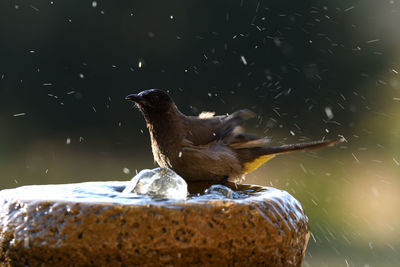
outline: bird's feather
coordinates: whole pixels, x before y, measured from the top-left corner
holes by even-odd
[[[195,145],[203,145],[211,142],[216,140],[220,140],[229,139],[234,131],[243,121],[251,118],[255,116],[255,113],[249,110],[244,109],[235,112],[229,115],[215,116],[206,116],[201,118],[192,116],[186,116],[187,119],[184,122],[184,126],[186,130],[187,134],[185,138],[192,142]]]
[[[265,137],[263,138],[253,139],[252,140],[250,136],[249,137],[247,140],[240,139],[240,141],[232,141],[229,145],[231,148],[236,149],[250,148],[259,147],[264,147],[270,143],[270,139],[269,139]],[[246,135],[241,135],[238,138],[245,136]]]
[[[233,153],[226,145],[219,143],[215,143],[208,146],[192,146],[182,147],[180,158],[181,159],[180,163],[183,168],[180,168],[181,172],[180,174],[184,177],[192,177],[192,180],[221,180],[228,176],[238,178],[242,173],[242,167]]]

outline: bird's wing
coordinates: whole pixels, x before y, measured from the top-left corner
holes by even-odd
[[[181,152],[182,164],[185,164],[184,171],[193,173],[184,173],[188,177],[194,177],[200,180],[204,179],[217,178],[221,179],[228,176],[237,177],[242,174],[241,166],[238,160],[232,150],[224,144],[219,142],[213,142],[208,145],[198,146],[193,145],[183,146]]]
[[[213,141],[220,140],[226,140],[233,136],[231,135],[237,127],[239,125],[245,120],[255,117],[255,113],[249,110],[244,109],[235,112],[229,115],[217,116],[212,116],[212,113],[202,113],[200,117],[187,117],[187,120],[185,121],[186,135],[186,139],[190,140],[193,144],[198,145],[202,145],[207,144]]]
[[[229,143],[229,146],[234,149],[254,148],[255,147],[264,147],[268,145],[271,141],[272,140],[266,137],[261,138],[257,136],[253,135],[245,134],[237,134],[233,140]]]

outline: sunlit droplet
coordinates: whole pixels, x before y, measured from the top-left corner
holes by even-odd
[[[334,117],[331,107],[325,107],[325,113],[328,118],[328,119],[332,119]]]
[[[240,57],[240,58],[243,64],[246,65],[247,65],[247,61],[245,57],[243,56]]]

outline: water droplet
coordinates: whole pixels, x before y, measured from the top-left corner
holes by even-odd
[[[247,61],[245,57],[243,56],[240,57],[240,58],[243,64],[246,65],[247,65]]]
[[[332,119],[334,117],[331,107],[325,107],[325,113],[328,118],[328,119]]]

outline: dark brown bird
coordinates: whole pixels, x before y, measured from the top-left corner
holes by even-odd
[[[278,146],[270,146],[267,138],[241,132],[238,127],[243,121],[256,116],[253,112],[245,109],[237,111],[229,115],[216,116],[209,112],[204,112],[197,116],[187,116],[181,113],[169,95],[164,90],[152,89],[129,95],[125,99],[134,101],[145,118],[150,135],[154,160],[162,167],[167,167],[172,169],[188,181],[205,181],[222,182],[227,180],[237,182],[244,178],[244,175],[256,169],[276,155],[294,151],[320,148],[342,142],[344,139],[311,142]]]

